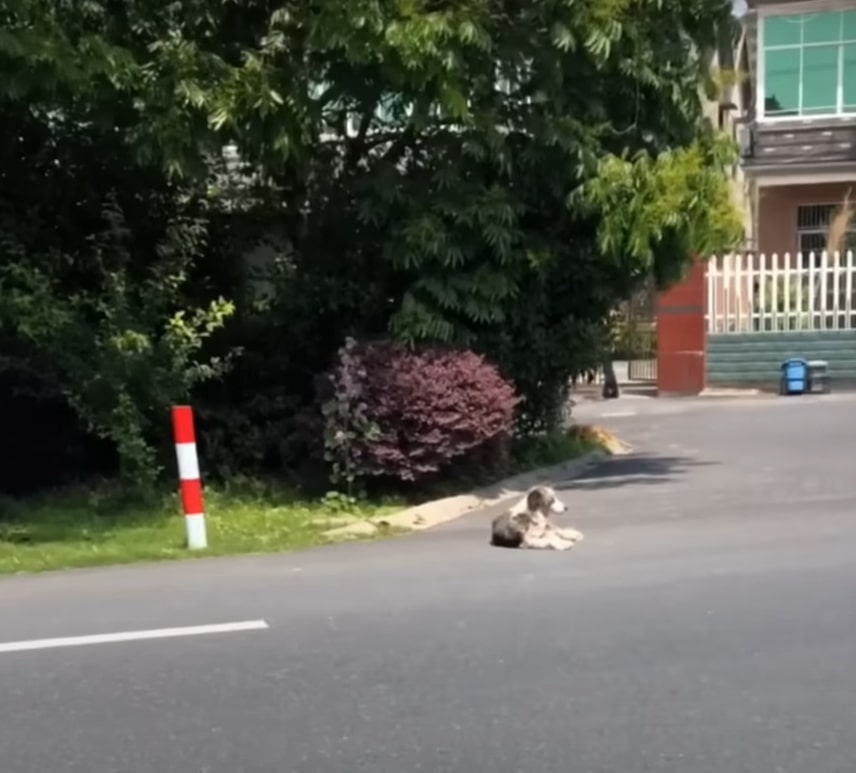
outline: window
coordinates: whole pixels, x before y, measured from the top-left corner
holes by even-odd
[[[797,235],[798,247],[803,265],[808,267],[810,253],[815,253],[814,262],[816,266],[821,266],[821,253],[826,249],[829,226],[831,220],[840,205],[829,204],[805,205],[797,207]],[[844,241],[844,250],[856,250],[856,223],[852,223]]]
[[[856,113],[856,10],[792,15],[773,15],[762,17],[761,28],[763,67],[763,96],[762,114],[764,118],[828,116]]]

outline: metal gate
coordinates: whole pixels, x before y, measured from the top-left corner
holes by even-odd
[[[620,319],[624,329],[618,340],[615,360],[625,359],[627,363],[627,376],[629,381],[656,382],[657,378],[656,315],[657,293],[652,283],[638,292],[622,307]]]

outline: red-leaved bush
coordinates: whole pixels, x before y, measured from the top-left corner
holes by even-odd
[[[468,455],[484,455],[485,451],[506,449],[518,399],[513,386],[501,377],[497,369],[473,352],[431,348],[413,351],[393,342],[357,343],[350,339],[340,351],[338,364],[329,377],[332,390],[324,404],[325,440],[328,461],[332,463],[336,482],[352,483],[355,479],[370,476],[383,476],[411,482],[429,477],[449,467],[455,460]]]

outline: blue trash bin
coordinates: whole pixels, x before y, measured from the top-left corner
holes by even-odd
[[[808,371],[808,365],[805,359],[798,358],[791,358],[782,363],[781,368],[782,372],[780,394],[793,395],[799,395],[803,394],[807,391]]]

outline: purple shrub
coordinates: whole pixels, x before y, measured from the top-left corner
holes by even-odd
[[[506,453],[518,398],[512,385],[503,379],[496,368],[474,352],[427,348],[415,352],[393,342],[357,344],[350,340],[340,352],[340,363],[330,376],[333,395],[324,405],[326,445],[335,483],[352,483],[355,479],[369,476],[388,477],[413,483],[437,474],[462,457],[478,457],[486,466],[497,465]]]

